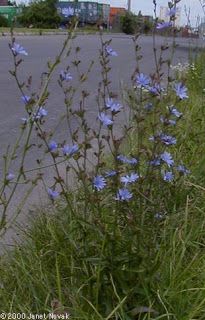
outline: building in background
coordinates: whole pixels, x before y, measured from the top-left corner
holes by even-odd
[[[56,3],[57,10],[63,21],[64,26],[65,25],[69,24],[69,22],[74,15],[78,18],[80,26],[84,26],[86,24],[96,25],[98,26],[109,27],[110,7],[110,5],[96,2],[84,1],[74,1],[58,0],[57,5]]]
[[[154,23],[154,19],[153,16],[147,15],[143,15],[143,24],[145,22]]]
[[[8,1],[6,0],[0,0],[0,6],[8,6]]]
[[[201,24],[199,26],[199,35],[203,37],[204,40],[205,38],[205,17],[201,20]]]
[[[202,0],[200,1],[202,6],[202,10],[204,14],[204,15],[201,19],[201,24],[199,26],[199,33],[201,37],[202,35],[202,37],[205,41],[205,0]]]
[[[109,20],[111,28],[112,27],[117,28],[120,26],[121,20],[120,22],[121,18],[121,17],[125,15],[127,11],[125,8],[121,7],[111,7],[110,10],[110,15]]]
[[[169,22],[170,19],[169,12],[170,9],[167,7],[161,6],[160,9],[160,13],[159,17],[161,21],[162,20],[166,22]],[[177,11],[175,17],[176,17],[175,21],[175,25],[178,27],[180,26],[181,20],[181,8],[179,7],[177,7]]]

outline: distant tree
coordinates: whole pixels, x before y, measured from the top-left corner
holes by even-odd
[[[28,26],[32,25],[33,27],[42,28],[55,28],[60,24],[61,20],[61,19],[57,12],[56,5],[56,1],[58,0],[37,0],[39,1],[31,2],[29,6],[25,6],[22,11],[22,13],[18,18],[18,22],[24,26],[30,27]]]
[[[2,15],[0,13],[0,27],[8,27],[8,19]]]
[[[141,10],[138,12],[138,17],[142,17],[143,16]]]
[[[15,1],[12,1],[8,0],[7,4],[8,2],[8,6],[15,6],[16,8],[17,5]]]
[[[153,23],[149,21],[144,21],[143,26],[143,32],[146,34],[150,32],[153,28]]]
[[[147,33],[151,31],[153,27],[153,23],[147,19],[142,14],[140,10],[137,16],[131,13],[126,13],[126,15],[122,17],[121,18],[121,27],[123,32],[127,34],[133,34],[137,32],[137,31]]]
[[[136,32],[137,28],[138,21],[137,16],[131,13],[128,13],[127,11],[126,15],[121,17],[121,19],[122,31],[127,34],[134,34]]]

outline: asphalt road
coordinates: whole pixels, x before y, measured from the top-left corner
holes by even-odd
[[[21,100],[21,94],[18,90],[14,79],[9,72],[12,68],[12,57],[8,46],[9,38],[3,36],[0,40],[0,109],[1,113],[0,122],[0,159],[4,153],[8,144],[14,143],[18,134],[21,123],[21,118],[26,116],[23,104]],[[23,82],[32,74],[32,88],[31,92],[38,92],[42,73],[47,71],[47,60],[53,61],[62,46],[65,36],[58,36],[20,36],[15,41],[24,46],[28,53],[20,67],[20,78]],[[78,36],[73,42],[72,46],[81,48],[78,58],[82,61],[80,66],[81,72],[86,71],[91,60],[94,60],[94,64],[89,76],[88,80],[82,87],[91,93],[90,94],[87,104],[88,119],[91,126],[95,126],[97,110],[96,98],[98,89],[98,84],[101,79],[100,65],[98,61],[100,45],[100,40],[99,36],[93,35],[87,36]],[[131,37],[127,36],[113,35],[112,48],[118,53],[118,57],[111,57],[112,67],[110,75],[112,91],[120,96],[122,89],[131,83],[130,78],[136,67],[134,47]],[[70,72],[73,76],[73,82],[77,84],[77,73],[71,62],[76,58],[75,54],[73,49],[70,57],[64,57],[61,64],[57,69],[50,83],[49,88],[50,95],[46,106],[48,113],[47,127],[52,128],[56,125],[58,117],[65,111],[63,94],[57,82],[57,80],[60,70],[64,69],[67,65],[71,66]],[[152,37],[144,36],[140,40],[142,59],[140,62],[140,67],[142,72],[149,74],[155,70],[155,65],[153,55],[153,49]],[[176,49],[173,64],[180,62],[187,62],[189,54],[189,45],[188,41],[178,39],[179,47]],[[55,134],[55,140],[60,141],[66,140],[69,144],[69,137],[67,133],[67,128],[65,123],[61,123]],[[26,166],[28,170],[35,165],[35,154],[31,152],[26,161]],[[11,210],[21,198],[25,188],[21,187],[18,191],[10,210]],[[30,200],[30,204],[39,203],[39,192],[35,192]],[[158,49],[165,42],[164,38],[158,37],[156,43]],[[79,105],[80,88],[75,99],[76,106]],[[11,243],[12,231],[5,241]],[[18,164],[18,158],[12,169],[14,173]],[[46,171],[48,181],[53,177]],[[0,160],[0,173],[2,172],[2,160]],[[40,190],[41,199],[44,198]],[[108,40],[111,36],[105,36]],[[26,93],[30,96],[30,91]]]
[[[20,99],[21,95],[17,88],[15,81],[9,73],[12,68],[12,57],[8,47],[9,38],[0,38],[0,92],[1,100],[0,109],[1,113],[0,124],[0,134],[1,148],[12,142],[20,123],[21,117],[25,116],[24,107]],[[47,71],[47,61],[55,58],[61,47],[65,37],[63,36],[34,36],[32,37],[18,37],[17,42],[22,44],[26,49],[29,54],[27,57],[23,57],[24,61],[19,70],[22,81],[26,80],[31,74],[33,79],[32,91],[36,92],[40,85],[40,78],[42,73]],[[113,91],[119,93],[120,83],[130,84],[130,77],[134,70],[136,65],[134,57],[134,48],[132,40],[127,36],[114,36],[112,43],[112,47],[118,52],[118,57],[112,57],[112,65],[111,78]],[[91,92],[90,101],[90,106],[91,110],[95,110],[95,97],[97,93],[98,85],[101,78],[100,67],[98,59],[100,44],[100,40],[98,36],[79,36],[74,41],[73,47],[81,46],[81,52],[78,57],[82,62],[82,70],[86,70],[91,60],[95,60],[95,63],[89,77],[86,87]],[[58,67],[56,73],[50,83],[50,96],[48,104],[49,118],[54,119],[59,116],[60,111],[63,106],[63,98],[61,90],[57,83],[57,78],[59,71],[69,64],[76,57],[72,53],[70,58],[64,58],[62,65]],[[154,71],[155,66],[153,57],[152,42],[152,37],[142,37],[140,41],[141,51],[143,58],[140,63],[142,72],[149,74]],[[189,51],[185,42],[176,50],[174,63],[187,61]],[[163,43],[164,39],[159,37],[157,41],[158,48]],[[71,67],[71,72],[76,80],[76,74]],[[109,36],[104,37],[109,39]]]

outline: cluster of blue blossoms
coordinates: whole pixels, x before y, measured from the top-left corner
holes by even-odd
[[[118,190],[116,195],[115,200],[122,201],[126,201],[131,199],[133,195],[126,187],[127,185],[132,184],[139,180],[140,177],[138,173],[134,172],[131,172],[131,173],[120,177],[120,183],[121,181],[123,187]],[[94,188],[98,191],[100,191],[106,187],[107,183],[106,178],[109,178],[119,174],[119,173],[113,170],[111,170],[106,172],[104,176],[102,175],[97,175],[93,180],[93,184]],[[118,160],[123,159],[123,162],[127,164],[133,164],[137,163],[137,159],[133,158],[128,158],[122,155],[120,155],[119,157],[118,155]]]
[[[115,200],[120,201],[128,201],[133,197],[133,193],[129,191],[128,186],[138,182],[141,176],[138,172],[134,171],[128,174],[122,175],[114,170],[110,170],[101,175],[95,176],[92,181],[93,188],[98,192],[102,190],[107,186],[109,179],[117,175],[122,186],[116,191]],[[162,166],[162,177],[165,182],[171,182],[174,178],[174,169],[178,171],[181,175],[186,175],[190,173],[188,169],[183,164],[175,165],[172,154],[166,150],[165,150],[159,154],[155,154],[148,164],[153,167],[158,167]],[[105,107],[98,115],[98,119],[103,126],[109,129],[114,123],[114,118],[123,108],[119,102],[109,97],[105,103]],[[161,95],[164,90],[159,83],[153,83],[150,77],[142,73],[138,73],[135,79],[136,88],[147,91],[153,96]],[[62,152],[62,155],[69,158],[74,156],[80,149],[77,144],[60,146],[56,141],[52,140],[48,143],[48,149],[51,153],[55,153],[59,155],[59,148]],[[160,131],[149,138],[150,142],[155,143],[161,143],[164,148],[176,145],[177,141],[175,137],[164,132]],[[183,115],[174,105],[168,107],[168,115],[165,117],[161,115],[159,120],[164,124],[174,126]],[[188,98],[187,89],[184,84],[180,82],[175,84],[172,88],[179,100],[184,100]],[[36,121],[40,120],[48,114],[47,110],[42,107],[38,107],[36,112],[32,113],[29,119],[23,118],[24,124],[28,123],[28,120]],[[136,170],[136,166],[138,163],[138,158],[130,157],[120,154],[115,159],[125,165],[133,166]],[[13,43],[11,49],[14,55],[16,56],[20,54],[25,55],[29,55],[20,44]],[[72,80],[72,75],[66,70],[62,70],[60,73],[60,80],[68,82]],[[49,187],[47,191],[50,198],[54,200],[59,196],[59,192]],[[117,54],[110,46],[106,46],[105,49],[107,56],[117,56]],[[171,22],[167,23],[161,23],[157,24],[157,30],[171,26]],[[31,101],[31,97],[24,95],[22,99],[25,105],[28,105]],[[153,103],[146,103],[145,110],[149,112],[153,109]],[[7,176],[8,182],[14,179],[14,175],[10,172]],[[173,8],[170,11],[170,17],[174,16],[176,13]]]
[[[170,18],[170,21],[166,22],[158,22],[156,25],[156,29],[159,30],[163,30],[174,26],[173,20],[174,22],[174,16],[175,18],[178,8],[174,6],[171,8],[170,8],[167,14],[167,16],[171,17]]]
[[[139,73],[136,77],[136,84],[137,88],[146,90],[153,94],[154,95],[158,95],[163,92],[163,89],[159,83],[152,83],[151,79],[149,76],[142,74],[144,73]],[[187,92],[187,88],[180,82],[181,83],[176,83],[173,88],[173,89],[178,97],[182,100],[187,99],[188,97]]]
[[[151,165],[153,167],[158,167],[162,166],[163,169],[161,169],[162,177],[165,182],[169,182],[173,181],[175,176],[173,169],[177,171],[182,175],[186,175],[190,173],[190,172],[183,164],[175,165],[175,162],[171,153],[165,150],[160,154],[156,155],[149,161],[148,165]],[[140,178],[140,174],[133,172],[131,174],[120,177],[120,181],[124,186],[118,190],[116,195],[115,200],[122,201],[127,201],[131,199],[133,195],[127,188],[128,185],[136,182]],[[141,89],[145,89],[153,95],[157,95],[164,91],[160,84],[155,84],[151,83],[151,78],[143,73],[139,73],[136,77],[136,88]],[[166,148],[177,144],[177,139],[173,136],[164,132],[160,131],[148,139],[154,143],[159,143]],[[160,117],[160,121],[167,126],[168,125],[176,125],[177,121],[184,115],[173,105],[168,107],[168,115],[165,117],[161,115]],[[107,179],[111,176],[120,174],[112,170],[110,175],[107,171],[105,175],[97,175],[93,180],[93,185],[96,190],[99,191],[103,190],[107,185]],[[181,83],[177,83],[172,87],[175,93],[179,100],[184,100],[188,98],[187,92],[187,88]],[[101,121],[103,125],[108,127],[113,125],[114,121],[112,116],[106,115],[104,112],[99,114],[98,118]],[[135,158],[128,158],[123,155],[118,155],[117,160],[125,164],[132,165],[136,165],[139,161]],[[112,110],[113,99],[109,104],[109,100],[105,105],[113,111],[120,111],[121,108],[119,103],[117,103],[117,108]],[[147,103],[145,107],[146,111],[151,111],[154,107],[152,103]]]
[[[72,144],[74,145],[65,145],[61,148],[62,150],[63,155],[66,156],[71,157],[75,155],[79,150],[79,146],[76,144]],[[48,145],[49,151],[53,153],[56,153],[59,149],[59,147],[56,141],[52,140],[51,140]]]
[[[112,126],[114,122],[113,118],[117,113],[121,111],[122,107],[122,106],[117,100],[116,102],[113,98],[110,98],[106,99],[106,101],[105,106],[108,112],[109,111],[112,113],[108,115],[104,112],[100,112],[98,115],[98,118],[103,126],[108,127],[108,126]]]

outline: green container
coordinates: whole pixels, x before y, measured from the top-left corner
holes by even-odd
[[[10,26],[13,21],[14,21],[16,16],[21,13],[21,8],[16,7],[12,6],[0,6],[0,15],[1,15],[8,19],[8,22]]]
[[[109,26],[110,9],[110,5],[106,4],[102,4],[103,18],[104,23],[108,26]]]
[[[103,4],[99,4],[98,2],[98,14],[99,18],[103,19]]]
[[[108,26],[109,24],[110,7],[110,5],[106,4],[99,4],[98,2],[98,16],[101,21]]]

